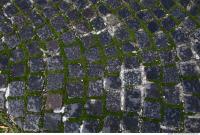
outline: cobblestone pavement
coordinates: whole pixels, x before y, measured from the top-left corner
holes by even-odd
[[[7,113],[12,121],[24,132],[200,132],[200,29],[200,0],[52,0],[48,1],[42,0],[0,0],[0,110]]]

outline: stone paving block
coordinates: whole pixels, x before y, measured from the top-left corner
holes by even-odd
[[[83,83],[81,82],[74,82],[76,83],[71,83],[67,84],[67,94],[69,98],[82,98],[83,96],[84,88],[83,87]]]
[[[24,101],[22,100],[9,100],[8,102],[7,100],[8,110],[8,114],[15,118],[18,117],[23,117],[24,115]]]
[[[67,133],[80,133],[80,129],[81,123],[79,122],[70,122],[66,121],[64,124],[64,132]]]
[[[69,47],[65,48],[65,52],[67,57],[67,59],[72,60],[79,59],[80,57],[80,47],[76,46],[72,47]]]
[[[125,116],[122,118],[122,125],[123,129],[122,127],[122,132],[127,133],[135,133],[139,131],[139,122],[138,118],[135,117]]]
[[[14,65],[12,65],[11,70],[11,75],[14,77],[20,77],[24,76],[25,70],[25,65],[22,63],[18,63]]]
[[[185,131],[191,133],[195,133],[200,132],[199,125],[200,127],[200,119],[198,118],[186,118],[185,121]]]
[[[180,98],[180,89],[173,86],[167,86],[163,88],[164,92],[164,98],[166,102],[173,104],[177,104],[181,103]]]
[[[69,73],[69,77],[79,77],[79,78],[84,76],[84,72],[83,67],[81,64],[70,64],[69,66],[68,64]]]
[[[31,72],[40,72],[45,70],[45,63],[43,59],[41,58],[34,58],[30,60],[30,68]]]
[[[67,118],[77,118],[81,116],[83,108],[83,105],[79,103],[74,103],[72,104],[66,105],[65,108],[65,112],[64,116]]]
[[[110,90],[112,91],[107,92],[106,101],[106,109],[109,111],[113,112],[117,112],[121,110],[121,102],[120,95],[120,91],[114,91]]]
[[[142,83],[141,72],[137,70],[133,70],[135,71],[128,71],[124,73],[124,77],[123,82],[124,80],[125,85],[140,85]]]
[[[181,63],[180,64],[180,70],[182,75],[187,76],[195,76],[199,75],[200,71],[199,72],[199,68],[195,63],[189,62],[184,62],[186,63],[183,62]]]
[[[104,67],[102,65],[98,64],[89,64],[88,67],[87,71],[88,69],[88,76],[91,77],[102,77],[104,74]]]
[[[150,118],[155,118],[159,119],[161,117],[160,114],[160,104],[156,102],[144,102],[144,106],[143,111],[144,116]]]
[[[120,132],[120,127],[119,129],[120,123],[120,119],[118,117],[112,116],[107,116],[104,120],[104,125],[102,131],[104,133],[116,133]]]
[[[184,80],[183,83],[183,89],[185,93],[194,93],[192,92],[196,93],[199,93],[200,91],[199,87],[200,89],[200,82],[197,78],[197,80]]]
[[[11,82],[8,86],[9,92],[9,96],[23,96],[24,95],[25,87],[25,83],[22,81],[13,81],[15,82]]]
[[[142,124],[142,132],[147,133],[160,133],[160,127],[159,123],[152,122],[146,121],[145,120]]]
[[[140,66],[140,62],[138,58],[138,57],[133,56],[131,57],[125,57],[124,62],[124,64],[125,68],[129,69],[138,68]]]
[[[34,96],[30,96],[28,97],[27,106],[27,110],[31,112],[40,112],[42,107],[42,98],[40,97]]]
[[[44,78],[40,76],[30,76],[29,79],[28,84],[28,88],[32,91],[36,90],[37,91],[42,91],[44,82]]]
[[[182,113],[180,109],[178,109],[166,108],[164,111],[164,118],[163,122],[164,126],[168,127],[172,127],[175,128],[180,126],[181,120],[181,113]]]
[[[62,88],[63,87],[64,79],[64,75],[62,74],[49,74],[47,77],[47,90],[58,90]]]
[[[47,60],[47,69],[50,70],[63,70],[64,66],[63,63],[63,59],[59,56],[55,56],[53,57],[49,57]]]
[[[85,105],[86,113],[89,115],[98,115],[96,116],[101,115],[102,115],[102,101],[101,100],[91,99],[87,101]]]
[[[61,115],[59,114],[49,113],[45,113],[44,116],[44,129],[48,131],[53,132],[59,131],[59,128],[61,124]]]
[[[103,88],[104,90],[103,85],[103,80],[97,80],[95,81],[89,81],[88,96],[102,96],[103,94]]]
[[[45,109],[50,110],[54,110],[61,109],[62,103],[62,95],[58,94],[47,94],[46,96],[46,100]]]
[[[189,96],[185,96],[184,99],[184,107],[186,112],[200,112],[200,108],[199,107],[200,103],[200,99],[197,97]]]
[[[97,133],[98,131],[99,125],[99,121],[97,120],[93,121],[83,121],[83,126],[82,133]]]
[[[126,93],[125,98],[125,110],[128,112],[136,112],[140,111],[141,107],[141,91],[139,89],[127,88],[125,90]]]
[[[33,132],[38,132],[39,130],[39,126],[40,116],[39,115],[29,114],[30,115],[26,115],[25,120],[23,127],[24,131]]]

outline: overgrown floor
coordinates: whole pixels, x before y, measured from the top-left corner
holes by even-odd
[[[200,27],[200,0],[48,0],[0,0],[0,112],[0,132],[200,132]]]

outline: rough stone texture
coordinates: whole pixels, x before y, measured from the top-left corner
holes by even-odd
[[[1,115],[8,114],[8,121],[15,123],[7,126],[16,126],[24,132],[65,132],[70,133],[75,132],[79,133],[114,132],[126,133],[141,132],[148,133],[173,132],[199,132],[200,123],[199,119],[200,113],[200,30],[200,4],[199,0],[0,0],[0,112],[0,132],[4,131],[3,126],[7,127],[6,123]]]

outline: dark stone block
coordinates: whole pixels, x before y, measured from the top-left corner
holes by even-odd
[[[172,8],[173,4],[174,6],[174,1],[172,0],[161,0],[162,5],[167,9],[170,10],[168,9]]]
[[[160,133],[160,127],[159,123],[150,122],[148,121],[144,121],[142,125],[142,132],[145,133]]]
[[[27,40],[31,39],[34,35],[33,28],[30,26],[24,26],[24,28],[23,26],[21,30],[20,28],[19,34],[22,40]]]
[[[153,67],[145,67],[145,71],[147,80],[151,80],[149,81],[154,80],[159,80],[161,76],[161,72],[160,67],[155,66]]]
[[[80,57],[80,47],[76,46],[68,48],[65,48],[65,52],[68,59],[71,60],[79,59]]]
[[[124,18],[124,19],[129,17],[131,14],[129,10],[127,9],[129,8],[124,8],[120,10],[119,9],[118,13],[120,17]]]
[[[138,68],[140,66],[140,62],[138,58],[139,57],[133,56],[129,57],[125,57],[124,64],[124,65],[126,69],[131,69]]]
[[[89,99],[85,105],[86,113],[89,115],[93,115],[97,116],[102,115],[102,101],[100,100],[94,99],[90,99],[90,101]]]
[[[51,20],[51,22],[52,26],[59,32],[60,32],[65,29],[67,29],[67,24],[64,18],[65,17],[59,16],[56,17]]]
[[[145,86],[145,97],[150,98],[161,98],[161,95],[159,90],[159,86],[153,83],[151,83],[146,85]]]
[[[98,9],[101,14],[106,15],[106,14],[110,13],[110,12],[109,8],[105,5],[100,5]]]
[[[11,52],[12,54],[11,53],[11,58],[10,58],[12,62],[19,62],[23,61],[24,57],[24,53],[22,49],[17,49],[19,48],[16,49]]]
[[[107,116],[104,121],[104,126],[102,130],[103,133],[116,133],[120,132],[120,119],[117,117],[111,116]]]
[[[200,93],[200,81],[198,80],[184,80],[183,83],[183,88],[184,92],[189,93]]]
[[[134,71],[126,71],[124,74],[124,80],[123,80],[125,85],[140,85],[142,83],[141,72],[136,70]]]
[[[128,19],[126,22],[129,27],[130,28],[134,30],[138,30],[140,28],[140,24],[138,20],[134,19]]]
[[[104,74],[104,67],[102,65],[96,64],[90,64],[88,68],[88,76],[91,77],[102,77]]]
[[[174,28],[175,26],[175,22],[169,17],[168,17],[164,19],[163,18],[162,25],[164,28],[165,29],[168,31]]]
[[[44,113],[44,129],[50,131],[54,132],[59,131],[59,128],[61,124],[61,115],[59,114],[50,113],[46,113],[45,115]]]
[[[192,112],[196,113],[200,112],[200,106],[199,108],[200,104],[200,99],[197,97],[189,96],[185,96],[184,99],[184,104],[185,112]]]
[[[152,21],[148,23],[148,28],[151,32],[155,32],[159,30],[159,26],[158,25],[156,22],[157,21]]]
[[[109,77],[105,79],[105,88],[108,89],[120,89],[121,87],[121,79],[118,77],[116,77],[112,76],[114,77]]]
[[[41,97],[33,96],[32,97],[28,97],[27,106],[27,110],[30,112],[40,112],[42,107],[42,98]]]
[[[138,118],[129,116],[124,116],[122,119],[122,125],[123,129],[122,132],[129,133],[135,133],[139,132],[139,122]]]
[[[42,91],[43,87],[44,81],[43,77],[37,76],[31,76],[29,77],[28,88],[32,91],[37,90],[38,91]]]
[[[95,47],[96,48],[91,48],[86,51],[85,54],[86,59],[91,63],[95,61],[101,60],[100,59],[99,49]]]
[[[180,126],[181,118],[181,112],[182,114],[181,110],[178,109],[166,108],[164,112],[164,119],[163,124],[168,127],[174,127],[172,128],[179,127]]]
[[[164,67],[163,72],[163,79],[164,83],[178,83],[180,81],[178,69],[175,67]]]
[[[98,31],[104,29],[105,28],[104,21],[101,17],[97,17],[93,20],[91,21],[93,22],[91,22],[94,29]]]
[[[80,133],[80,129],[81,123],[79,122],[70,122],[66,121],[65,123],[64,121],[64,132],[67,133]]]
[[[22,81],[13,81],[15,82],[11,82],[8,86],[9,90],[9,96],[23,96],[24,95],[25,87],[25,83]]]
[[[180,102],[180,97],[179,99],[180,93],[180,89],[176,88],[178,87],[171,86],[168,86],[164,87],[164,98],[168,103],[175,104],[179,104]]]
[[[109,90],[111,91],[107,92],[106,99],[106,109],[111,112],[117,112],[121,110],[121,104],[120,106],[121,102],[120,95],[120,91],[115,91]]]
[[[65,111],[64,116],[67,118],[77,118],[81,116],[82,114],[83,107],[82,104],[78,103],[73,103],[75,104],[70,104],[65,106],[65,108],[64,113]]]
[[[105,54],[108,56],[112,56],[117,55],[117,51],[115,47],[106,47],[105,50]]]
[[[187,62],[183,62],[181,63],[180,64],[180,70],[182,75],[185,76],[196,76],[200,74],[198,73],[200,73],[198,68],[196,64],[197,63]]]
[[[181,60],[186,61],[190,60],[191,59],[193,55],[192,51],[189,47],[181,46],[183,47],[179,47],[178,50],[178,54],[181,59]]]
[[[157,8],[153,11],[155,15],[159,18],[161,18],[165,16],[165,12],[161,9]]]
[[[49,27],[47,26],[45,26],[37,30],[37,33],[39,37],[43,40],[45,40],[51,37],[52,35],[52,33]]]
[[[94,81],[89,81],[88,95],[91,96],[102,96],[103,92],[103,81],[101,80],[98,80]]]
[[[147,33],[145,31],[141,30],[142,31],[137,31],[136,34],[137,44],[138,42],[139,48],[145,48],[150,46],[149,39]]]
[[[100,42],[105,45],[109,44],[111,42],[112,38],[108,32],[108,31],[104,32],[103,32],[99,34]]]
[[[128,31],[129,30],[127,30],[124,28],[119,28],[121,29],[117,29],[115,35],[116,33],[116,37],[118,40],[122,40],[123,41],[128,39],[130,35]]]
[[[75,82],[77,83],[71,83],[67,84],[67,93],[69,98],[82,98],[83,97],[84,89],[83,87],[83,83],[79,82]]]
[[[48,57],[47,60],[47,69],[50,70],[63,70],[64,68],[63,60],[62,57],[58,56],[54,56],[52,57]]]
[[[141,107],[141,93],[139,89],[126,89],[125,94],[126,92],[125,97],[125,107],[127,112],[136,112],[140,111]]]
[[[97,120],[94,120],[90,121],[83,121],[83,126],[82,133],[97,133],[99,128],[99,121]]]
[[[154,118],[159,119],[161,117],[160,110],[160,104],[155,102],[145,102],[144,105],[143,115],[146,117],[150,118]]]
[[[3,37],[6,39],[4,41],[10,49],[14,48],[20,44],[20,41],[16,35],[10,35],[12,36],[7,36]]]
[[[31,59],[30,60],[30,71],[33,72],[40,72],[45,70],[45,63],[43,59],[44,58],[33,58]]]
[[[32,114],[28,114],[27,116],[26,114],[24,125],[23,127],[24,131],[33,132],[38,132],[39,131],[39,127],[40,117],[39,115]]]
[[[49,52],[47,52],[53,55],[57,54],[57,52],[58,54],[60,49],[58,43],[58,42],[54,40],[52,40],[48,42],[47,45],[46,45]]]
[[[15,118],[18,117],[23,117],[24,115],[24,101],[22,100],[9,100],[8,103],[8,114]]]
[[[47,90],[58,90],[62,88],[63,87],[64,79],[64,75],[62,74],[49,74],[47,77]]]
[[[68,65],[69,73],[69,77],[83,77],[84,75],[83,66],[80,64],[75,64],[71,65]]]
[[[195,133],[200,132],[200,127],[199,129],[200,125],[200,118],[186,118],[185,121],[185,131],[191,133]]]
[[[118,59],[114,59],[112,60],[111,58],[109,61],[108,59],[108,63],[106,67],[106,68],[108,71],[109,72],[119,72],[121,68],[121,61]]]
[[[13,65],[11,68],[11,75],[14,77],[22,77],[24,75],[25,71],[25,65],[21,63],[20,63]]]

